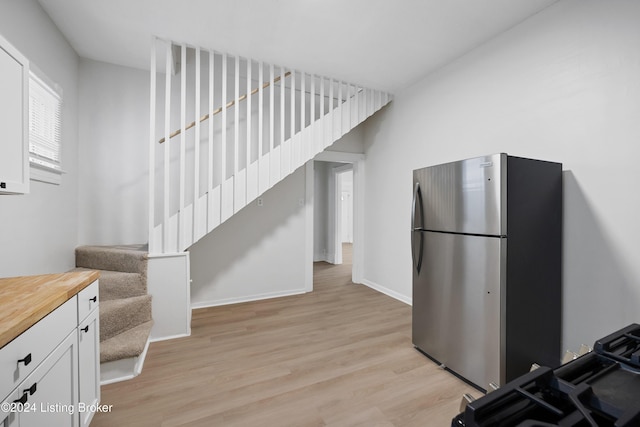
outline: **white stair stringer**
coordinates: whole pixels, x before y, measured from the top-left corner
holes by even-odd
[[[142,353],[138,356],[121,359],[102,363],[100,367],[100,384],[105,385],[128,380],[136,377],[141,373],[149,346],[149,341],[147,340]]]
[[[295,105],[300,111],[290,111],[297,98],[292,95],[287,114],[291,115],[287,127],[287,138],[278,143],[271,134],[270,146],[250,161],[248,153],[246,164],[239,168],[237,158],[235,164],[236,170],[219,184],[211,188],[168,216],[168,222],[157,224],[152,214],[149,222],[154,225],[150,231],[150,253],[178,253],[184,251],[233,215],[314,157],[392,100],[388,93],[304,74],[308,80],[315,79],[324,90],[329,83],[330,89],[323,92],[311,87],[308,101],[309,105]],[[273,117],[269,116],[272,135],[273,127],[280,126],[280,136],[285,135],[285,118],[281,115],[281,123],[275,123]],[[230,144],[228,149],[238,155],[238,135],[234,134],[236,147]],[[237,125],[228,122],[227,129],[237,129]],[[288,79],[294,81],[299,74],[293,72]],[[278,105],[273,107],[276,112],[285,110]],[[248,68],[252,66],[251,60],[246,59]],[[302,126],[305,115],[309,123]],[[260,144],[267,146],[268,136],[264,143],[260,139]],[[300,94],[301,104],[305,99]],[[251,150],[249,141],[246,150]],[[279,84],[286,84],[282,78]],[[325,106],[326,94],[329,100]],[[152,184],[155,178],[149,177]],[[270,85],[276,85],[275,79]],[[277,88],[283,93],[285,89]],[[261,108],[260,117],[264,114]]]

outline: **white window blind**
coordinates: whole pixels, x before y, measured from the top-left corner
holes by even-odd
[[[53,172],[63,173],[61,166],[61,116],[62,98],[60,93],[54,89],[55,85],[47,83],[32,71],[30,75],[29,96],[29,158],[31,165]]]

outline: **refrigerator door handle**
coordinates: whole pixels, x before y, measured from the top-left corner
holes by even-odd
[[[415,184],[412,205],[411,229],[412,249],[412,256],[414,265],[418,273],[420,273],[424,248],[424,236],[422,232],[423,228],[423,211],[422,196],[419,183],[417,181]],[[416,227],[416,209],[420,209],[419,218],[420,222],[419,227]],[[418,253],[416,258],[416,247],[415,240],[418,235],[419,237]]]

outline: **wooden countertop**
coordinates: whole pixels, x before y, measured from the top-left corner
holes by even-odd
[[[4,346],[79,292],[100,277],[98,271],[81,271],[76,272],[7,278],[0,278],[0,349]]]

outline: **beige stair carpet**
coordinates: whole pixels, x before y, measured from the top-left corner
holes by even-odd
[[[100,305],[100,319],[101,363],[139,356],[144,350],[152,327],[151,296],[147,294],[147,245],[120,245],[118,246],[81,246],[76,249],[76,270],[99,270],[101,274],[99,283]]]
[[[153,324],[153,322],[149,321],[107,340],[101,342],[100,362],[103,363],[138,356],[143,352],[145,346]]]
[[[100,342],[104,341],[124,332],[141,324],[152,320],[151,315],[151,295],[144,295],[142,296],[106,301],[101,301],[100,306]]]

